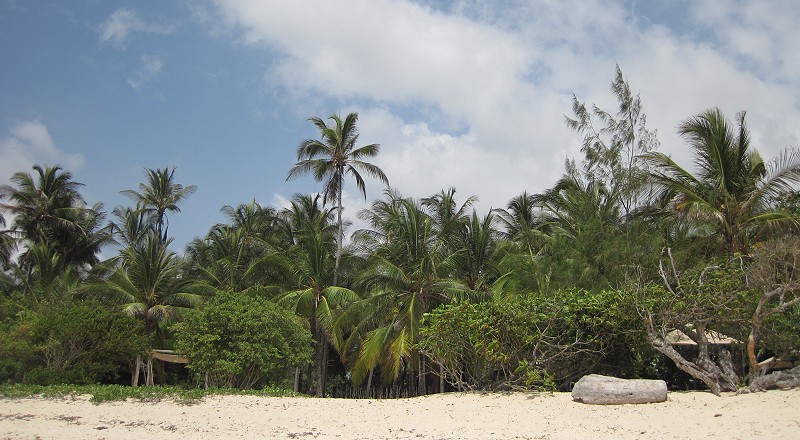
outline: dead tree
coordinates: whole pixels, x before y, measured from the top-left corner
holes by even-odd
[[[755,386],[755,379],[766,374],[766,369],[760,369],[757,356],[757,348],[764,324],[771,317],[785,312],[800,303],[800,238],[791,235],[780,240],[764,243],[757,248],[752,256],[752,261],[748,268],[748,286],[759,293],[759,299],[751,318],[746,350],[749,366],[749,382]]]
[[[713,329],[729,325],[735,321],[741,321],[742,314],[740,288],[743,273],[740,268],[712,265],[700,271],[680,273],[677,269],[670,250],[666,248],[659,268],[663,285],[653,285],[641,288],[637,299],[637,309],[645,324],[648,340],[654,349],[671,359],[680,370],[701,381],[717,396],[722,392],[737,390],[741,379],[733,364],[730,347],[721,343],[719,334]],[[698,352],[690,359],[676,349],[674,337],[678,333],[690,338]]]

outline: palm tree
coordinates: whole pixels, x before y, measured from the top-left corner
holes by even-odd
[[[243,292],[251,284],[246,281],[252,276],[256,262],[248,257],[248,249],[244,230],[222,225],[218,225],[211,230],[203,240],[197,239],[191,243],[187,252],[192,257],[193,263],[197,264],[199,275],[212,287],[219,291],[236,292]]]
[[[493,213],[489,213],[481,219],[474,210],[470,220],[461,227],[458,241],[459,249],[448,257],[446,264],[452,267],[455,277],[465,285],[467,291],[479,294],[485,294],[490,290],[492,282],[499,276],[497,269],[498,258],[497,249],[499,235],[494,225],[496,217]]]
[[[551,225],[547,220],[536,201],[536,196],[525,192],[512,198],[505,209],[498,208],[493,211],[497,214],[497,220],[502,229],[498,234],[501,239],[514,244],[532,258],[541,250],[546,241],[546,237]]]
[[[156,224],[156,233],[162,246],[166,244],[168,236],[168,223],[167,212],[180,212],[179,204],[198,189],[195,185],[184,186],[174,181],[175,166],[170,170],[166,168],[153,170],[146,167],[145,171],[147,182],[139,184],[139,191],[125,190],[120,193],[128,196],[137,203],[137,210],[152,215]]]
[[[111,223],[112,231],[115,243],[125,248],[130,248],[140,246],[145,242],[148,236],[155,233],[155,223],[152,214],[128,207],[118,207],[113,210],[114,215],[118,220]]]
[[[10,230],[2,229],[0,232],[0,269],[6,268],[10,262],[13,251],[16,249],[16,242]],[[5,228],[6,224],[5,218],[0,213],[0,228]]]
[[[356,145],[359,135],[356,125],[358,117],[358,113],[350,112],[343,121],[338,114],[331,114],[328,119],[333,121],[332,126],[328,126],[321,118],[315,117],[308,119],[320,130],[321,140],[307,139],[297,147],[297,162],[289,171],[287,179],[295,178],[312,172],[316,181],[324,181],[323,200],[324,205],[331,199],[336,201],[338,233],[333,284],[338,283],[338,274],[343,244],[342,197],[345,175],[350,174],[355,180],[358,188],[366,199],[365,183],[360,172],[364,172],[388,185],[388,179],[380,168],[361,159],[377,156],[381,146],[374,144],[358,147]]]
[[[156,342],[163,341],[166,330],[166,325],[187,309],[201,305],[203,297],[209,292],[203,286],[180,276],[180,260],[175,254],[167,249],[168,243],[161,243],[156,236],[148,236],[143,245],[128,248],[123,251],[125,264],[112,273],[108,278],[91,283],[85,287],[87,291],[101,300],[117,307],[124,312],[141,320],[144,324],[148,337],[156,337]],[[152,385],[152,368],[148,364],[147,383]],[[137,358],[137,372],[132,375],[134,386],[138,381],[138,368],[139,362]]]
[[[455,188],[450,187],[447,191],[443,190],[434,195],[421,200],[421,204],[430,214],[435,223],[439,235],[441,240],[449,245],[454,246],[458,235],[464,223],[468,221],[468,209],[478,200],[477,196],[473,195],[467,198],[467,200],[459,207],[455,199]]]
[[[264,207],[254,201],[236,206],[225,205],[221,210],[230,222],[214,225],[204,239],[195,239],[187,248],[189,266],[188,271],[190,275],[204,278],[213,286],[219,290],[243,292],[268,280],[271,275],[263,265],[264,257],[274,251],[274,247],[281,241],[278,237],[281,232],[282,221],[273,207]]]
[[[680,166],[669,157],[661,153],[651,153],[646,156],[655,169],[650,175],[672,201],[673,214],[713,224],[724,241],[724,248],[727,253],[747,252],[752,238],[756,237],[768,227],[789,224],[798,225],[798,216],[779,209],[777,204],[783,194],[792,190],[794,185],[800,182],[800,150],[787,150],[767,165],[755,149],[751,148],[750,134],[745,123],[745,111],[736,115],[737,129],[732,128],[717,107],[680,123],[679,132],[688,142],[693,151],[697,173],[693,174]]]
[[[84,203],[78,189],[82,184],[73,180],[70,172],[64,171],[58,166],[51,167],[35,165],[33,169],[38,176],[36,178],[29,173],[17,172],[10,179],[17,187],[9,185],[0,186],[0,196],[9,200],[10,204],[0,205],[5,209],[11,212],[14,216],[14,229],[19,232],[24,239],[31,243],[42,243],[52,239],[53,234],[59,230],[75,228],[69,217],[76,208]]]
[[[341,347],[341,335],[337,333],[334,325],[338,314],[346,304],[351,303],[361,298],[350,289],[339,287],[332,283],[334,271],[332,264],[333,237],[330,220],[332,212],[321,207],[319,203],[319,196],[297,195],[292,202],[292,207],[282,212],[288,223],[292,228],[293,244],[286,253],[276,253],[271,256],[270,263],[274,266],[280,267],[285,275],[284,283],[288,289],[276,297],[276,301],[290,308],[299,315],[308,319],[315,342],[316,397],[324,396],[326,386],[328,346],[332,343],[337,350]]]
[[[14,219],[11,232],[27,243],[27,250],[20,255],[20,264],[27,269],[27,278],[31,276],[33,258],[30,249],[37,245],[44,245],[51,248],[59,257],[59,270],[64,270],[69,266],[83,271],[89,265],[95,264],[100,249],[110,238],[109,229],[101,227],[104,216],[101,203],[88,208],[78,190],[82,184],[74,181],[70,172],[64,171],[58,166],[51,167],[34,165],[35,176],[24,172],[16,172],[11,179],[15,186],[7,185],[0,186],[0,198],[7,199],[9,203],[2,203],[0,207],[12,214]]]
[[[229,219],[228,227],[242,230],[246,246],[252,251],[257,252],[263,250],[262,248],[275,242],[279,231],[279,216],[274,208],[267,206],[262,206],[254,200],[247,204],[240,204],[235,207],[228,205],[224,206],[220,211]]]
[[[347,312],[355,325],[344,351],[357,353],[352,371],[355,382],[372,377],[372,371],[380,365],[382,379],[396,382],[404,371],[410,395],[424,391],[425,359],[416,348],[424,314],[449,299],[446,293],[450,285],[441,272],[448,246],[440,239],[434,220],[416,200],[402,197],[394,191],[387,190],[387,200],[377,200],[370,210],[363,211],[358,215],[370,224],[371,229],[358,231],[354,235],[354,242],[365,251],[368,265],[360,284],[370,294]]]

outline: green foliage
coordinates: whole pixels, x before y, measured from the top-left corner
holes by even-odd
[[[0,379],[38,384],[72,383],[81,384],[115,381],[131,360],[147,346],[141,323],[130,317],[107,309],[95,303],[83,302],[67,303],[49,303],[34,311],[22,311],[15,320],[7,322],[2,328],[3,337],[0,343],[0,358],[4,359],[0,364]]]
[[[145,174],[148,182],[139,184],[139,191],[127,190],[121,192],[136,202],[137,206],[136,214],[145,214],[149,220],[154,221],[156,234],[159,242],[165,245],[168,241],[168,227],[167,212],[180,212],[179,204],[198,189],[195,185],[184,186],[174,181],[175,166],[170,170],[166,166],[162,169],[145,169]]]
[[[800,150],[787,150],[771,161],[765,162],[751,144],[751,137],[745,121],[745,111],[736,115],[736,127],[731,126],[718,108],[714,108],[686,120],[679,125],[679,133],[686,139],[694,154],[695,167],[697,171],[693,173],[677,164],[672,158],[662,153],[650,153],[645,156],[652,167],[651,178],[660,189],[664,200],[671,200],[670,213],[674,218],[688,217],[695,223],[714,227],[718,236],[723,238],[722,254],[746,253],[755,238],[766,230],[798,224],[798,217],[788,210],[775,209],[782,197],[793,190],[800,181]]]
[[[420,350],[442,366],[446,373],[446,379],[458,388],[477,389],[548,389],[568,385],[574,376],[603,368],[601,362],[614,352],[614,348],[637,339],[625,329],[633,328],[632,316],[621,296],[612,290],[593,294],[582,290],[558,291],[554,296],[529,295],[508,300],[483,303],[463,303],[441,306],[426,316],[425,324],[421,331]]]
[[[704,323],[707,328],[720,332],[740,340],[745,340],[747,336],[749,319],[758,301],[758,293],[746,287],[743,262],[740,257],[729,261],[723,260],[711,264],[699,265],[674,276],[667,278],[668,284],[654,284],[645,289],[643,303],[648,309],[654,311],[656,321],[668,328],[683,328],[686,324],[697,323]]]
[[[266,384],[280,384],[292,368],[306,363],[310,360],[312,342],[310,333],[298,318],[264,299],[251,297],[236,293],[220,292],[202,310],[187,316],[185,320],[173,327],[176,334],[176,349],[186,355],[191,361],[188,366],[198,380],[207,380],[208,386],[245,389]]]

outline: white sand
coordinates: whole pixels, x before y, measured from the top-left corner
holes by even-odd
[[[0,399],[0,437],[14,439],[226,439],[230,438],[303,439],[664,439],[800,439],[800,390],[717,397],[705,392],[671,392],[666,403],[642,405],[596,406],[573,402],[569,394],[447,394],[397,400],[360,400],[293,398],[262,398],[246,396],[209,397],[192,406],[169,401],[151,402],[128,401],[93,404],[84,396],[60,399]]]

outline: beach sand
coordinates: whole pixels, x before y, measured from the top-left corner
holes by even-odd
[[[800,389],[718,397],[706,392],[670,392],[667,402],[655,404],[604,406],[575,403],[568,393],[542,394],[497,394],[453,393],[398,400],[359,400],[234,396],[213,396],[189,405],[167,400],[154,402],[124,401],[95,404],[88,401],[89,397],[0,399],[0,437],[12,439],[349,439],[714,439],[800,439]]]

